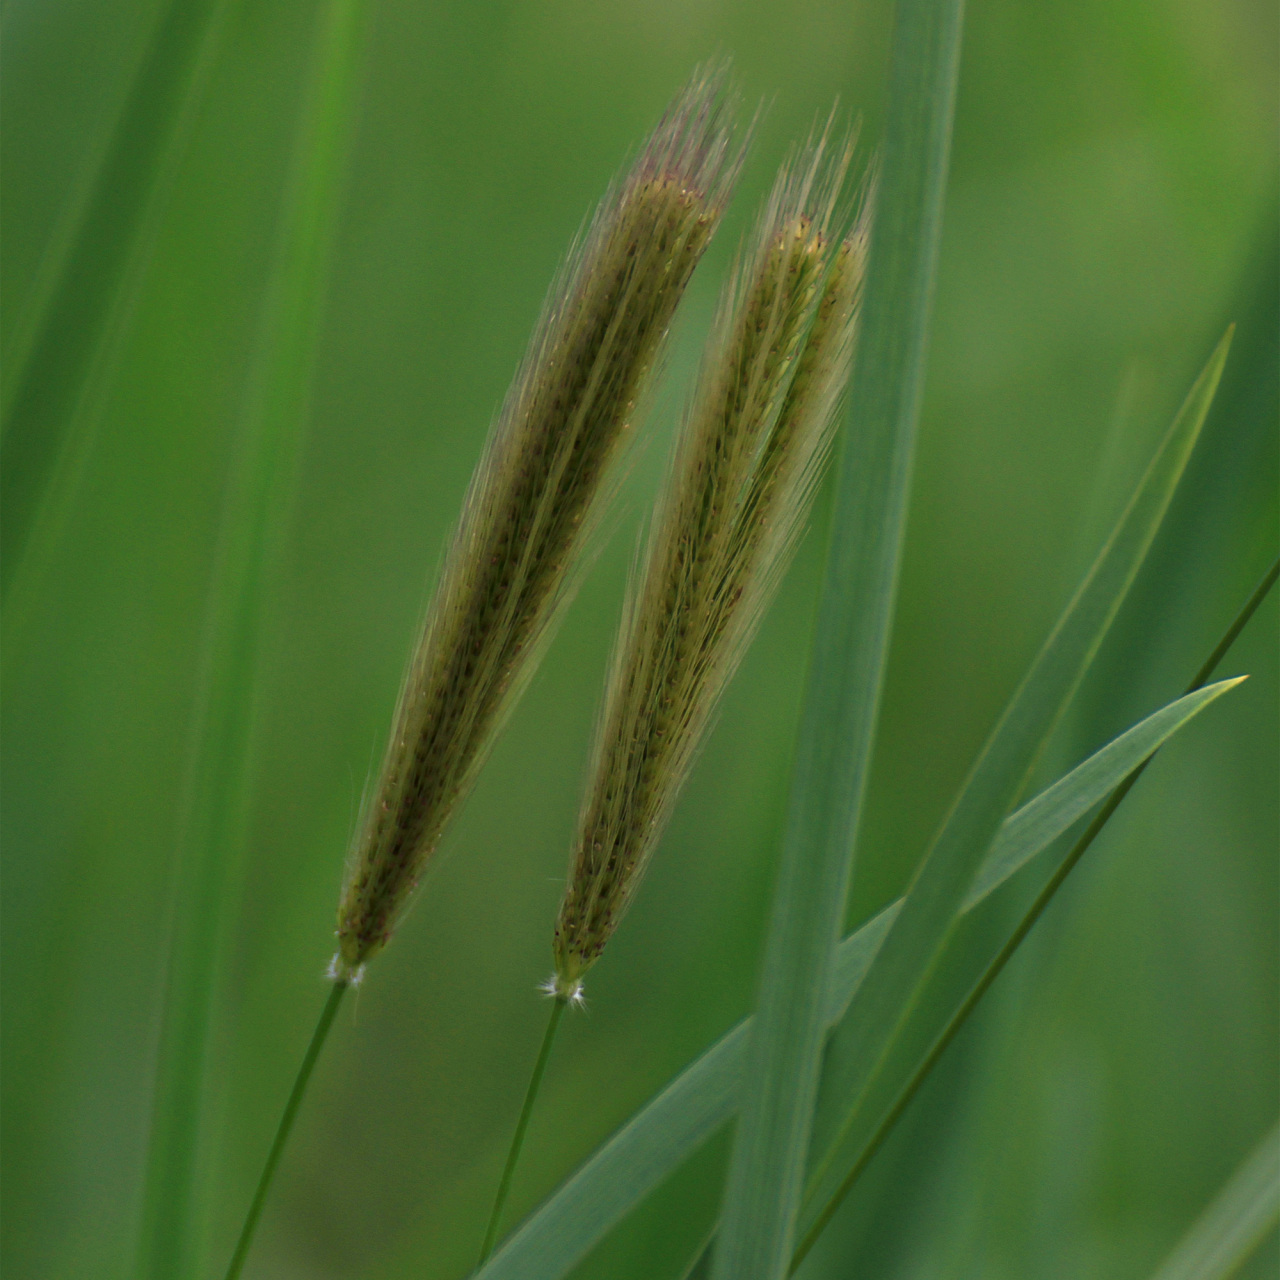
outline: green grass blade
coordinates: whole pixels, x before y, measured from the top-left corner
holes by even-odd
[[[138,1274],[158,1280],[183,1280],[195,1270],[194,1217],[205,1059],[227,874],[239,846],[251,728],[256,649],[263,608],[264,586],[305,417],[350,121],[360,8],[360,0],[327,0],[319,7],[317,36],[301,110],[300,129],[282,208],[277,253],[266,287],[260,333],[249,381],[210,599],[191,768],[178,853],[175,912],[147,1177]]]
[[[513,1234],[476,1274],[477,1280],[555,1280],[568,1274],[635,1206],[697,1150],[736,1110],[742,1081],[745,1047],[751,1021],[740,1022],[642,1109],[558,1189],[556,1193]]]
[[[805,1233],[793,1259],[793,1269],[799,1266],[842,1202],[976,1007],[1038,921],[1053,898],[1148,767],[1152,757],[1145,758],[1113,790],[1081,834],[1058,861],[1033,900],[944,1024],[878,1114],[865,1116],[857,1144],[851,1143],[836,1176],[814,1186],[805,1204]],[[1276,560],[1243,605],[1206,662],[1199,669],[1184,693],[1191,694],[1205,685],[1222,658],[1264,600],[1280,574],[1280,559]]]
[[[634,1116],[504,1243],[477,1275],[478,1280],[554,1280],[565,1275],[637,1205],[736,1112],[745,1070],[747,1042],[754,1019],[748,1017],[731,1029]],[[831,994],[825,1005],[824,1024],[829,1025],[838,1018],[866,971],[898,908],[895,902],[841,942],[837,951]]]
[[[960,56],[961,0],[899,0],[892,36],[887,116],[863,318],[852,382],[849,434],[844,445],[818,622],[760,991],[712,1275],[740,1280],[784,1275],[790,1257],[818,1078],[827,999],[878,711],[897,580],[924,370]]]
[[[1146,759],[1203,708],[1248,677],[1222,681],[1178,699],[1127,730],[1006,819],[984,860],[961,909],[967,912],[1100,801],[1136,766]]]
[[[745,1068],[745,1052],[753,1020],[749,1017],[735,1026],[646,1105],[553,1195],[511,1238],[479,1274],[485,1280],[560,1280],[615,1226],[736,1112]],[[1117,785],[1124,777],[1219,696],[1242,682],[1244,677],[1223,681],[1176,700],[1134,726],[1007,818],[978,875],[965,907],[975,906],[1031,860]],[[839,944],[823,1022],[833,1026],[843,1015],[904,901],[897,899]]]
[[[927,332],[934,289],[958,70],[963,4],[958,0],[899,0],[891,45],[887,112],[864,311],[852,385],[849,424],[837,486],[829,551],[757,1011],[713,1274],[735,1280],[781,1276],[789,1261],[817,1087],[826,1006],[880,697],[900,559],[914,442],[923,389]]]
[[[913,880],[901,913],[830,1043],[823,1074],[816,1129],[816,1159],[810,1183],[821,1201],[842,1144],[857,1122],[858,1107],[874,1085],[950,937],[965,896],[1010,807],[1079,684],[1144,559],[1183,472],[1219,380],[1231,337],[1227,332],[1197,380],[1108,541],[998,722]]]
[[[71,240],[24,334],[19,334],[5,381],[0,443],[0,586],[6,605],[6,652],[14,642],[14,605],[20,618],[70,511],[86,466],[112,372],[131,321],[172,184],[214,65],[233,0],[170,0],[153,33]]]
[[[1238,1270],[1280,1220],[1280,1126],[1274,1127],[1241,1165],[1156,1272],[1151,1280],[1226,1280]]]

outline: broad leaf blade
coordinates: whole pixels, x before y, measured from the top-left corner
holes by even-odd
[[[840,1180],[840,1147],[857,1124],[858,1111],[884,1067],[948,941],[963,902],[1007,812],[1079,684],[1144,559],[1183,472],[1219,380],[1232,334],[1226,333],[1197,380],[1108,541],[1002,715],[913,880],[903,908],[829,1045],[818,1104],[814,1166],[808,1194],[822,1204]]]
[[[1151,1280],[1228,1280],[1253,1253],[1267,1233],[1280,1222],[1280,1125],[1272,1129],[1233,1175],[1158,1270]]]
[[[795,770],[741,1110],[726,1186],[723,1229],[712,1268],[719,1280],[762,1280],[784,1275],[789,1261],[816,1095],[827,998],[879,703],[898,572],[915,434],[923,387],[927,330],[934,288],[958,69],[962,0],[899,0],[892,40],[887,114],[865,305],[851,393],[849,434],[838,480],[831,539]]]

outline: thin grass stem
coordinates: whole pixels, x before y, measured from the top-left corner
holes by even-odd
[[[501,1217],[510,1188],[559,1024],[569,999],[558,995],[553,998],[552,1010],[547,1028],[530,1080],[499,1185],[478,1259],[478,1267],[486,1261],[495,1246]]]
[[[238,0],[172,4],[157,28],[75,233],[76,242],[59,253],[46,288],[34,307],[27,334],[19,333],[14,364],[0,380],[0,534],[5,547],[0,579],[4,610],[0,670],[6,677],[30,638],[30,625],[92,463],[118,369],[148,277],[179,170],[204,103]]]
[[[237,1280],[241,1273],[272,1182],[297,1114],[342,999],[350,984],[343,981],[335,981],[325,1003],[282,1113],[276,1132],[225,1275],[225,1280]]]
[[[1059,888],[1150,764],[1154,754],[1129,773],[1115,789],[1031,905],[1013,933],[979,977],[894,1100],[841,1183],[801,1239],[792,1256],[788,1274],[795,1273],[847,1195],[968,1018],[1043,913]],[[1207,683],[1211,675],[1280,576],[1280,558],[1270,567],[1183,693],[1192,693]]]
[[[74,231],[59,240],[10,345],[0,397],[0,529],[6,550],[0,581],[7,612],[16,573],[28,573],[27,552],[32,539],[50,519],[50,505],[63,520],[42,533],[54,541],[74,501],[74,490],[96,431],[102,382],[109,381],[157,235],[158,223],[205,93],[231,5],[228,0],[172,0],[158,16],[81,208],[73,215]]]
[[[264,285],[259,324],[232,456],[209,591],[184,793],[180,801],[164,997],[136,1274],[140,1280],[192,1280],[205,1273],[199,1217],[206,1153],[205,1087],[230,901],[246,845],[254,742],[254,707],[261,680],[260,648],[288,520],[289,501],[310,410],[310,391],[339,216],[363,39],[363,0],[325,0],[319,4],[282,199],[274,256]]]
[[[1214,671],[1252,617],[1280,576],[1280,557],[1278,557],[1263,576],[1209,657],[1196,674],[1183,694],[1193,692],[1208,682]],[[1145,768],[1148,761],[1140,768]]]

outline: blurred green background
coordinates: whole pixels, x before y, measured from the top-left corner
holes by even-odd
[[[288,471],[255,663],[250,794],[220,965],[200,1184],[211,1267],[224,1260],[320,1001],[345,846],[448,528],[557,262],[583,217],[698,59],[729,52],[748,103],[767,102],[735,206],[692,286],[619,520],[399,935],[340,1017],[288,1153],[247,1274],[262,1277],[461,1277],[472,1260],[546,1012],[539,999],[593,711],[633,546],[726,264],[786,148],[839,98],[877,140],[891,8],[881,0],[417,3],[371,0],[361,15],[357,106],[301,452]],[[1065,766],[1180,690],[1275,552],[1277,537],[1277,11],[1269,0],[1090,0],[1068,6],[973,0],[967,23],[930,367],[897,625],[851,924],[899,893],[964,772],[1227,321],[1240,326],[1220,398],[1169,520],[1052,756]],[[4,652],[4,1272],[13,1279],[132,1275],[160,1014],[174,851],[218,533],[320,6],[310,0],[235,0],[147,247],[134,308],[100,379],[101,413],[74,497]],[[1278,1100],[1277,603],[1270,599],[1223,668],[1254,675],[1165,750],[958,1042],[805,1269],[812,1276],[1144,1277],[1276,1116]],[[734,685],[634,909],[590,981],[590,1010],[562,1030],[510,1204],[525,1213],[659,1086],[751,1007],[823,543],[811,533]],[[11,379],[72,247],[165,7],[155,0],[5,0],[2,21],[4,371]],[[711,1220],[726,1148],[722,1136],[595,1252],[582,1277],[674,1277]],[[4,500],[21,515],[48,471],[37,434],[15,440]],[[46,423],[70,412],[75,347],[96,320],[73,296]],[[123,235],[109,217],[82,278],[98,288]],[[1275,1274],[1274,1239],[1248,1273]]]

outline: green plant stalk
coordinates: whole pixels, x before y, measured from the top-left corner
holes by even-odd
[[[342,999],[350,984],[344,981],[335,981],[323,1008],[289,1095],[226,1273],[226,1280],[237,1280],[241,1273],[267,1196],[302,1100]]]
[[[1280,1219],[1280,1126],[1272,1127],[1185,1234],[1151,1280],[1229,1280],[1252,1255]]]
[[[197,1270],[200,1247],[196,1227],[206,1061],[227,890],[243,841],[258,643],[268,578],[291,484],[307,403],[334,229],[355,73],[361,0],[324,0],[317,12],[316,40],[303,93],[298,138],[282,204],[275,259],[266,285],[258,344],[248,382],[209,597],[188,777],[180,816],[171,934],[136,1274],[148,1280],[185,1280]]]
[[[819,1216],[805,1233],[793,1256],[789,1270],[793,1274],[811,1249],[843,1197],[869,1162],[959,1028],[999,972],[988,969],[977,984],[986,983],[981,992],[974,986],[958,1012],[933,1044],[920,1066],[895,1100],[868,1147],[859,1156],[857,1166],[846,1178],[839,1191],[824,1207]],[[1207,683],[1212,673],[1275,583],[1280,572],[1280,559],[1266,573],[1188,687],[1187,693],[1193,692]],[[1115,788],[1087,832],[1089,839],[1094,839],[1123,796],[1116,797],[1122,788],[1127,792],[1150,761],[1153,753]],[[683,1280],[705,1280],[719,1227],[713,1227],[706,1241],[683,1275]],[[1077,861],[1083,850],[1083,836],[1069,855]]]
[[[1196,380],[1107,542],[1044,643],[976,759],[939,832],[916,870],[896,922],[827,1047],[817,1110],[814,1149],[824,1154],[811,1161],[809,1188],[828,1171],[846,1167],[857,1145],[849,1139],[873,1086],[881,1082],[895,1045],[899,1042],[946,947],[983,858],[1080,683],[1145,558],[1182,475],[1221,374],[1232,334],[1229,328]],[[833,1187],[810,1193],[825,1199]]]
[[[1154,758],[1154,753],[1129,773],[1114,790],[1034,900],[1012,934],[985,969],[893,1101],[832,1196],[826,1202],[796,1248],[788,1272],[793,1274],[808,1254],[838,1208],[968,1018],[1043,913],[1050,901]],[[1263,577],[1183,694],[1194,692],[1208,682],[1211,675],[1280,576],[1280,559],[1276,560]]]
[[[566,1006],[569,1002],[568,998],[557,995],[553,997],[551,1014],[539,1053],[535,1063],[499,1185],[476,1266],[482,1265],[490,1255],[496,1242],[502,1213],[508,1195],[559,1024]]]
[[[0,536],[5,550],[0,579],[6,611],[6,661],[47,561],[74,507],[123,340],[129,328],[172,184],[205,93],[235,0],[171,0],[155,26],[72,234],[37,288],[37,296],[14,341],[4,377],[0,451]]]
[[[713,1266],[719,1280],[773,1280],[784,1273],[792,1247],[812,1124],[824,1035],[825,993],[829,990],[876,724],[896,592],[916,428],[922,398],[928,325],[934,289],[958,70],[962,0],[899,0],[892,39],[888,108],[862,323],[851,387],[848,437],[839,473],[831,536],[757,1011],[724,1201],[724,1225]]]
[[[479,1273],[491,1280],[554,1280],[568,1273],[618,1222],[736,1112],[752,1018],[748,1016],[725,1034],[635,1114],[515,1232]],[[1165,706],[1119,736],[1008,817],[982,864],[961,910],[970,911],[1100,803],[1131,769],[1225,692],[1239,685],[1240,679],[1216,683]],[[840,942],[825,1018],[829,1026],[840,1020],[904,902],[898,898]]]

